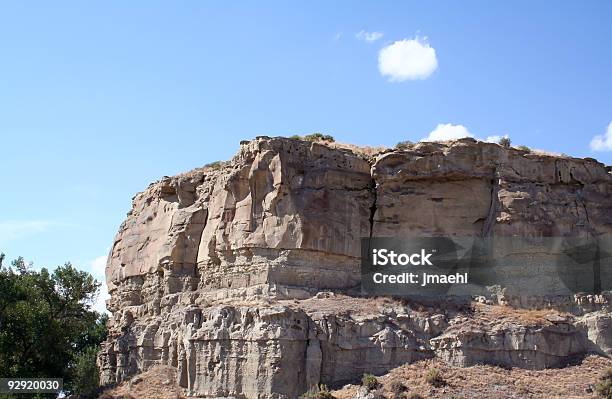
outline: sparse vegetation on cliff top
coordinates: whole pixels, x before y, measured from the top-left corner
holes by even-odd
[[[510,148],[511,146],[511,139],[508,137],[503,137],[499,139],[498,144],[505,148]]]
[[[395,147],[396,149],[403,150],[408,149],[414,145],[414,143],[408,140],[404,140],[406,141],[401,141],[396,144]]]
[[[214,170],[218,170],[222,168],[225,164],[225,162],[223,161],[215,161],[204,165],[204,168],[209,168]]]
[[[326,142],[331,143],[335,142],[335,138],[333,136],[317,132],[309,134],[303,136],[299,135],[293,135],[288,138],[302,140],[313,142]]]

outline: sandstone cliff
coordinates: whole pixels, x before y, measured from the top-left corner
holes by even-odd
[[[343,385],[367,372],[382,373],[403,364],[436,357],[458,366],[483,363],[530,368],[556,367],[589,352],[607,353],[612,346],[607,295],[582,295],[542,303],[540,299],[500,297],[477,307],[458,303],[416,304],[409,301],[360,297],[360,237],[440,235],[450,236],[607,237],[612,235],[612,178],[610,168],[594,160],[538,155],[468,139],[444,143],[419,143],[406,150],[387,150],[371,156],[352,150],[292,139],[262,137],[243,143],[232,161],[158,181],[133,198],[133,208],[116,236],[106,270],[112,316],[109,337],[99,357],[103,383],[117,382],[160,363],[178,368],[177,382],[192,396],[252,398],[296,398],[314,384]],[[533,319],[497,313],[497,304],[556,309],[565,313]]]

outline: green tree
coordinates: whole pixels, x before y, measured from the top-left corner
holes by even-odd
[[[511,139],[508,137],[503,137],[499,139],[498,144],[505,148],[510,148],[511,146]]]
[[[95,398],[98,391],[99,381],[99,373],[96,363],[96,359],[98,348],[93,346],[89,346],[82,352],[77,355],[71,377],[72,381],[71,385],[74,392],[78,392],[80,396],[88,398]]]
[[[92,307],[100,285],[89,273],[78,270],[68,263],[50,272],[46,268],[36,271],[20,257],[8,267],[0,266],[0,375],[4,377],[35,377],[64,378],[64,388],[75,393],[83,386],[74,383],[85,380],[83,373],[92,373],[95,369],[95,355],[101,341],[105,339],[107,315],[98,315]],[[90,368],[78,366],[83,364],[89,359]],[[97,370],[93,373],[97,379]]]

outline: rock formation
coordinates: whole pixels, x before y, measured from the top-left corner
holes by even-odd
[[[608,167],[594,160],[535,154],[468,139],[444,143],[420,143],[404,150],[389,150],[370,156],[357,150],[292,139],[262,137],[242,143],[233,160],[158,181],[133,198],[133,206],[114,241],[106,270],[112,316],[109,337],[99,356],[102,383],[118,382],[160,363],[178,368],[178,383],[193,397],[296,398],[315,383],[337,386],[356,380],[364,373],[383,373],[396,366],[438,356],[458,366],[483,363],[530,368],[555,367],[589,352],[610,352],[611,343],[607,295],[582,295],[537,305],[570,313],[536,323],[519,319],[498,321],[492,314],[495,304],[480,306],[477,312],[459,303],[416,304],[406,300],[362,297],[360,293],[360,237],[440,235],[450,236],[609,237],[612,232],[612,176]],[[496,303],[512,302],[512,298],[499,296]]]

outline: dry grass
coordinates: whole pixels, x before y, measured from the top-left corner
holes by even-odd
[[[591,356],[584,359],[581,364],[560,369],[539,370],[507,369],[491,366],[475,366],[463,368],[450,366],[438,359],[433,359],[402,366],[393,370],[388,374],[378,379],[383,385],[383,389],[387,397],[392,398],[392,382],[401,381],[408,389],[407,393],[417,393],[426,398],[476,398],[489,399],[512,398],[551,398],[596,398],[595,394],[587,392],[598,380],[598,376],[607,368],[612,365],[612,360],[596,356]],[[444,386],[434,387],[426,381],[426,374],[433,368],[437,369],[445,382]],[[332,393],[339,399],[352,399],[359,387],[351,385]]]
[[[475,366],[463,368],[450,366],[439,359],[426,360],[396,368],[386,375],[376,379],[383,385],[382,390],[388,398],[392,398],[395,387],[398,381],[407,387],[406,395],[417,393],[426,398],[434,399],[449,398],[476,398],[489,399],[512,398],[549,399],[558,398],[596,398],[596,394],[588,392],[598,381],[601,374],[612,365],[612,360],[597,356],[591,356],[584,359],[580,364],[560,369],[541,370],[507,369],[491,366]],[[166,366],[157,366],[134,378],[104,392],[98,399],[172,399],[187,398],[176,382],[176,370]],[[350,385],[331,393],[338,399],[352,399],[357,392],[358,386]],[[438,370],[445,383],[438,387],[432,386],[427,380],[427,374],[434,368]]]
[[[363,155],[367,157],[372,157],[388,149],[387,147],[383,146],[360,146],[352,144],[343,143],[335,142],[320,142],[332,148],[346,149],[351,151],[357,154]]]
[[[531,149],[531,154],[533,154],[543,156],[558,157],[563,158],[567,158],[569,157],[565,154],[549,151],[538,149]]]
[[[408,305],[398,300],[387,297],[353,297],[342,294],[331,294],[326,297],[324,293],[323,295],[303,300],[284,300],[278,301],[278,303],[295,309],[302,309],[308,313],[320,312],[325,313],[331,313],[339,315],[361,316],[376,315],[384,313],[384,308],[397,307],[407,308]]]
[[[482,319],[490,321],[503,322],[505,321],[519,323],[523,325],[547,325],[552,324],[550,320],[559,319],[565,319],[570,317],[569,314],[550,309],[543,309],[539,310],[531,309],[519,309],[508,306],[494,305],[487,305],[479,303],[473,303],[476,316]]]
[[[149,370],[134,377],[131,380],[125,381],[113,388],[107,390],[102,393],[99,399],[148,399],[152,398],[159,399],[181,399],[186,398],[184,391],[180,388],[176,382],[176,369],[168,366],[155,366]]]

